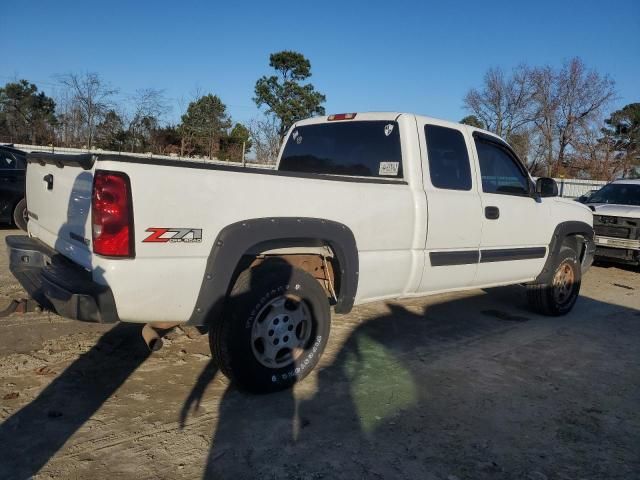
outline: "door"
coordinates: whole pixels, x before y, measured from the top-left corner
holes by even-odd
[[[15,206],[24,196],[24,176],[25,168],[23,160],[4,150],[0,149],[0,221],[7,222],[12,221],[13,210]]]
[[[479,249],[481,230],[481,209],[474,164],[470,160],[468,143],[463,129],[429,120],[418,124],[422,154],[423,180],[427,199],[428,221],[425,262],[420,288],[420,292],[431,292],[465,287],[471,284],[475,276],[479,258]]]
[[[549,199],[536,198],[532,194],[534,189],[532,181],[526,169],[508,146],[496,138],[476,132],[473,136],[476,157],[478,162],[480,193],[482,209],[482,232],[480,248],[480,262],[474,284],[483,285],[521,281],[536,277],[542,269],[550,239],[548,234],[549,214]]]

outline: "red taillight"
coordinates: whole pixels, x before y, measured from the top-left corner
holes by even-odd
[[[128,176],[124,173],[101,171],[96,171],[94,179],[92,201],[92,220],[93,252],[100,255],[118,257],[134,257],[134,239],[130,184]]]
[[[329,121],[340,120],[350,120],[355,118],[356,117],[356,113],[344,113],[340,114],[334,114],[329,116],[327,120]]]

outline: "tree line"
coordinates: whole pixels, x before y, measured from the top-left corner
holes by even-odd
[[[311,64],[300,52],[282,51],[270,55],[270,65],[276,73],[257,79],[254,101],[265,113],[264,117],[244,124],[232,120],[222,99],[215,94],[198,92],[189,103],[177,124],[166,123],[164,119],[169,110],[168,102],[162,90],[142,89],[118,102],[119,90],[108,83],[97,73],[71,73],[57,76],[57,82],[60,92],[55,99],[48,96],[33,83],[23,79],[8,83],[0,89],[0,141],[7,142],[141,153],[173,154],[185,157],[195,156],[237,161],[253,149],[256,160],[265,163],[274,161],[282,139],[289,127],[297,120],[324,113],[325,96],[315,90],[313,85],[305,82],[311,75]]]
[[[607,109],[615,98],[614,82],[611,78],[587,67],[580,58],[572,58],[560,67],[519,65],[508,73],[500,68],[491,68],[486,73],[481,87],[470,89],[463,99],[465,109],[471,113],[460,122],[490,130],[504,138],[526,162],[533,175],[558,176],[611,180],[621,176],[631,177],[640,175],[640,103],[633,103],[607,114]]]
[[[26,79],[10,82],[0,89],[0,141],[133,152],[147,152],[235,160],[251,150],[258,162],[273,162],[277,156],[280,144],[289,127],[298,120],[316,115],[323,115],[326,97],[307,81],[311,76],[311,63],[301,54],[290,50],[270,54],[269,62],[274,74],[260,77],[255,84],[253,101],[263,111],[264,116],[244,124],[232,120],[222,99],[213,93],[196,93],[175,125],[164,121],[170,108],[162,90],[142,89],[117,102],[119,91],[96,73],[70,73],[56,77],[60,92],[54,100]],[[614,83],[611,78],[587,67],[580,58],[572,58],[560,67],[520,65],[508,72],[499,67],[488,69],[480,86],[469,90],[462,101],[469,114],[461,122],[492,131],[510,143],[534,175],[582,177],[608,180],[621,176],[640,175],[640,103],[633,103],[613,112],[605,113],[615,99]]]

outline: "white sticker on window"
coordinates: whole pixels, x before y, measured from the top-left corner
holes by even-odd
[[[296,138],[297,138],[299,134],[297,130],[293,132],[292,135],[293,139],[296,140]]]
[[[399,162],[380,162],[379,171],[379,175],[384,176],[391,176],[389,175],[397,176],[399,171]]]
[[[385,136],[389,136],[392,132],[394,128],[394,125],[392,124],[387,124],[386,126],[385,124],[384,130]]]

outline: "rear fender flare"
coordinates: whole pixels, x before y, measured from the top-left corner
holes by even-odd
[[[338,313],[347,313],[352,309],[357,290],[359,270],[358,252],[354,235],[346,225],[325,219],[297,217],[279,217],[277,218],[262,218],[247,220],[231,224],[221,230],[216,239],[208,258],[204,276],[193,312],[187,324],[192,325],[204,325],[221,314],[227,296],[232,287],[233,278],[242,257],[254,247],[265,242],[312,240],[329,246],[333,251],[340,266],[341,286],[334,309]]]

